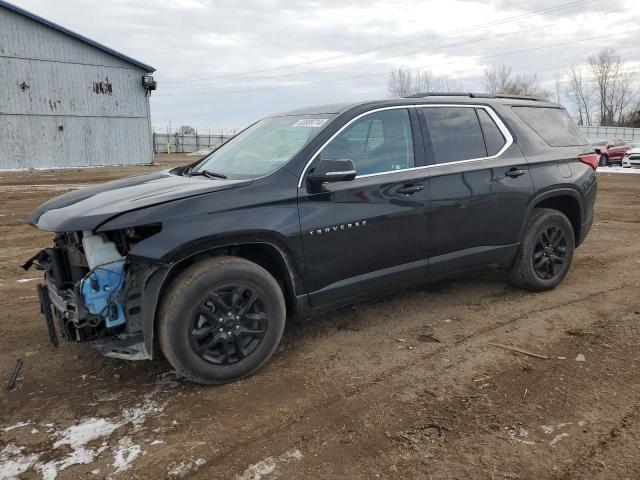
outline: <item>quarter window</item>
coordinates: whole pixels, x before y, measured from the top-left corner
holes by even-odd
[[[502,149],[506,142],[504,136],[487,111],[483,109],[476,109],[480,122],[485,141],[488,156],[494,156]]]
[[[541,107],[532,107],[514,106],[513,109],[520,118],[530,127],[550,146],[555,147],[588,145],[586,139],[575,123],[563,108]]]
[[[404,169],[414,167],[413,141],[409,113],[407,109],[391,109],[366,115],[353,123],[332,140],[320,153],[320,159],[351,159],[356,167],[357,175],[363,175]]]
[[[479,121],[475,109],[466,107],[432,107],[423,108],[435,157],[435,162],[439,164],[457,161],[487,157],[487,152]]]

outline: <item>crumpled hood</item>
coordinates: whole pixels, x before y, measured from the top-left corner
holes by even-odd
[[[121,179],[64,194],[41,205],[30,217],[29,223],[40,229],[55,232],[91,230],[109,219],[124,213],[159,204],[250,184],[251,180],[211,179],[204,177],[188,177],[172,174],[168,170]]]

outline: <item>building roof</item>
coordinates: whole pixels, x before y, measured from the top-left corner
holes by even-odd
[[[48,27],[49,27],[79,40],[140,68],[150,73],[155,71],[155,68],[132,58],[126,55],[108,47],[100,43],[68,29],[35,14],[3,0],[0,0],[0,7],[4,7],[14,12],[25,16]]]

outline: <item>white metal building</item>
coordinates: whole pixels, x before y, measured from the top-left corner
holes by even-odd
[[[155,70],[149,66],[11,4],[0,0],[0,169],[53,168],[100,165],[138,164],[151,163],[153,159],[149,99],[150,90],[156,86],[148,75]]]

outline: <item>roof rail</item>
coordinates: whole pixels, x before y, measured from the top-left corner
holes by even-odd
[[[543,101],[547,101],[549,100],[539,97],[531,96],[527,95],[507,94],[497,94],[496,93],[495,98],[516,99],[522,100]]]
[[[469,97],[473,97],[473,93],[451,92],[425,92],[423,93],[418,93],[406,96],[403,98],[421,98],[433,96],[446,96]]]
[[[414,98],[437,97],[458,97],[481,98],[496,98],[513,99],[539,101],[546,101],[548,100],[538,97],[521,95],[481,93],[463,92],[425,92],[423,93],[418,93],[406,96],[403,98]]]

